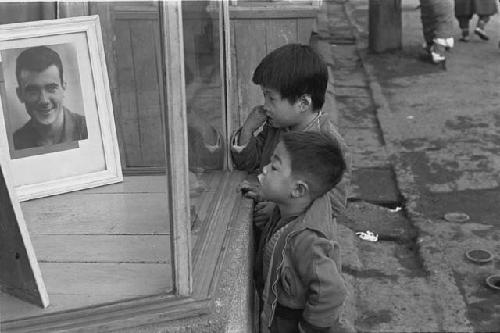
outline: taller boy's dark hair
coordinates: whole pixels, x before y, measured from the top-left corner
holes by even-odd
[[[292,104],[296,102],[298,98],[305,94],[311,94],[313,110],[318,110],[322,108],[324,103],[328,79],[328,72],[326,64],[318,54],[309,45],[293,44],[288,44],[274,50],[263,58],[255,70],[252,79],[253,83],[269,88],[275,89],[279,91],[282,98],[286,98]]]
[[[314,199],[324,194],[337,185],[340,181],[346,168],[346,164],[341,150],[336,139],[331,136],[319,132],[297,131],[290,131],[282,134],[281,139],[290,156],[292,175],[300,178],[308,184],[312,199]]]
[[[37,72],[41,72],[48,68],[49,66],[54,65],[59,69],[59,75],[61,83],[63,82],[63,68],[61,60],[58,53],[46,46],[40,46],[29,48],[21,52],[16,61],[16,77],[19,84],[20,84],[20,74],[22,70],[25,70]]]

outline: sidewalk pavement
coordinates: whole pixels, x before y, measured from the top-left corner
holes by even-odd
[[[368,0],[331,0],[324,3],[325,9],[320,17],[317,35],[313,44],[327,60],[333,79],[329,93],[334,96],[335,106],[331,115],[353,152],[353,189],[346,215],[340,222],[344,274],[352,289],[352,298],[345,313],[359,331],[383,332],[489,332],[500,331],[500,294],[485,286],[485,276],[500,273],[500,221],[500,188],[500,131],[498,78],[500,73],[500,51],[496,48],[500,30],[498,18],[491,25],[493,41],[488,44],[474,39],[467,45],[457,45],[448,56],[447,71],[418,59],[422,39],[418,1],[408,0],[403,2],[403,50],[383,55],[370,54],[367,49]],[[465,260],[464,251],[473,248],[487,249],[497,257],[491,263],[480,266]],[[462,211],[472,218],[464,224],[445,221],[442,216],[449,211]],[[377,242],[361,241],[354,232],[370,230],[380,235]]]

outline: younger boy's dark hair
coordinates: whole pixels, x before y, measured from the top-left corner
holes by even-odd
[[[307,183],[313,200],[326,193],[340,182],[346,167],[342,152],[336,140],[331,136],[319,132],[299,131],[290,131],[282,134],[281,139],[290,156],[292,175],[301,179]]]
[[[20,84],[20,74],[22,70],[26,70],[36,72],[41,72],[48,68],[49,66],[54,65],[58,67],[61,84],[63,81],[63,68],[61,60],[59,54],[50,48],[42,45],[26,49],[20,53],[16,60],[16,75],[18,83]]]
[[[313,110],[319,110],[323,107],[328,80],[328,72],[326,64],[318,54],[309,45],[293,44],[288,44],[274,50],[263,58],[255,70],[252,79],[253,83],[279,91],[282,98],[286,98],[292,105],[299,98],[305,94],[309,94],[311,97]]]

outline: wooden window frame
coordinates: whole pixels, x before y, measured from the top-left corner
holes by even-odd
[[[186,108],[184,70],[184,51],[182,21],[182,10],[180,1],[172,2],[164,2],[161,11],[162,33],[165,53],[164,58],[168,68],[164,76],[166,87],[165,97],[167,106],[164,110],[164,115],[166,130],[164,129],[166,146],[166,164],[168,195],[170,203],[170,214],[172,241],[172,264],[174,293],[183,296],[188,296],[192,290],[190,238],[191,232],[190,227],[189,194],[188,161],[187,115]]]

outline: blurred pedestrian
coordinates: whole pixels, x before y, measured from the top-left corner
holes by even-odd
[[[453,5],[452,0],[420,0],[421,18],[425,42],[424,47],[428,53],[431,61],[436,64],[443,63],[445,62],[445,51],[453,47],[454,41],[452,36],[453,34]]]
[[[455,0],[455,15],[459,23],[459,26],[462,32],[460,40],[465,42],[469,41],[469,36],[470,32],[469,27],[469,23],[475,13],[478,17],[476,27],[473,32],[483,40],[490,40],[484,29],[489,20],[492,15],[496,14],[498,10],[496,0]]]

